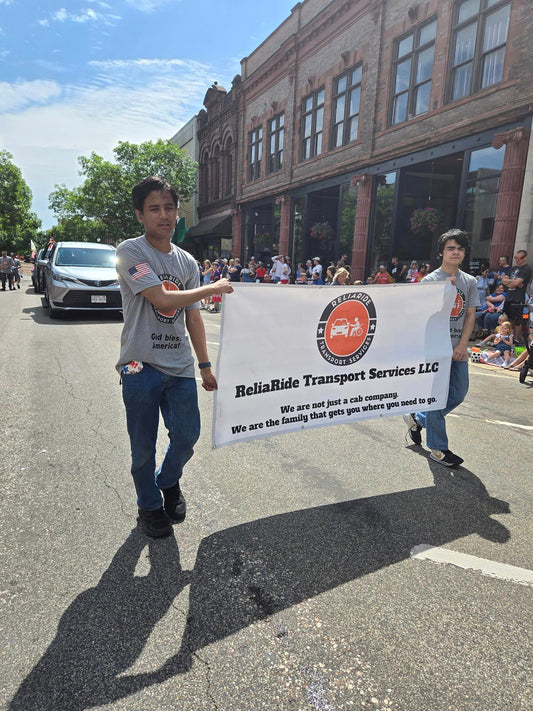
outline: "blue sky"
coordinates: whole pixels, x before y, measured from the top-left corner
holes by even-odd
[[[288,16],[297,0],[225,0],[0,0],[0,148],[12,153],[34,195],[33,207],[47,228],[56,223],[48,208],[48,196],[56,184],[66,184],[69,188],[79,184],[77,157],[94,152],[112,160],[112,148],[121,140],[138,143],[159,138],[169,138],[202,107],[202,99],[213,80],[229,89],[233,78],[240,70],[240,60],[249,54]]]

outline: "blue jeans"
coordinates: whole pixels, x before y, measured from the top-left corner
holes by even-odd
[[[416,419],[422,427],[426,428],[426,444],[431,449],[443,451],[449,449],[446,429],[445,416],[463,402],[468,391],[469,384],[468,365],[468,361],[456,361],[452,360],[451,364],[449,392],[446,407],[441,410],[415,413]]]
[[[9,273],[1,272],[0,277],[1,275],[1,286],[3,290],[5,290],[5,286],[7,280],[9,284],[9,288],[12,289],[13,287],[13,273]]]
[[[145,363],[143,369],[140,373],[122,376],[122,393],[126,409],[127,427],[130,440],[132,461],[131,470],[137,494],[137,503],[140,508],[154,510],[162,506],[161,490],[172,486],[182,477],[183,467],[193,454],[193,447],[200,435],[200,419],[198,406],[196,382],[194,378],[175,377],[166,375]],[[159,411],[161,411],[170,441],[161,466],[156,470],[156,447],[159,419]]]

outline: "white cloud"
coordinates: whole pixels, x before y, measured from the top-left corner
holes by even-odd
[[[149,13],[158,8],[162,6],[171,2],[181,2],[181,0],[126,0],[127,4],[131,5],[135,9],[139,11]]]
[[[9,112],[22,109],[29,105],[34,104],[45,103],[51,99],[59,96],[61,92],[61,88],[56,82],[43,80],[36,80],[34,81],[24,81],[11,84],[7,82],[0,82],[0,94],[2,97],[2,111]]]
[[[109,160],[113,159],[112,150],[120,140],[136,143],[173,136],[202,106],[202,100],[213,79],[213,69],[194,61],[172,60],[141,60],[97,62],[92,64],[99,72],[90,85],[61,87],[53,82],[28,82],[16,85],[0,84],[0,94],[10,90],[12,107],[20,110],[0,114],[0,147],[12,153],[34,195],[34,208],[43,220],[45,228],[56,222],[47,211],[48,196],[56,184],[65,184],[71,188],[80,183],[77,157],[95,152]],[[32,92],[37,99],[31,103]]]
[[[84,24],[90,22],[97,23],[101,23],[108,26],[113,24],[122,19],[119,15],[101,12],[97,12],[91,8],[86,8],[77,13],[69,12],[64,8],[60,8],[48,18],[43,18],[38,21],[41,26],[49,26],[51,22],[58,22],[62,23],[71,22],[80,24]],[[110,7],[105,3],[99,3],[99,7],[106,8]]]

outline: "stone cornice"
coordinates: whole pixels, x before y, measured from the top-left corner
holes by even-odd
[[[376,0],[346,0],[342,2],[332,3],[325,10],[315,17],[296,34],[291,35],[276,52],[271,55],[261,66],[242,82],[243,90],[248,94],[252,94],[280,76],[288,74],[297,59],[301,61],[309,53],[316,51],[316,45],[324,41],[331,41],[331,35],[340,32],[357,16],[370,12],[374,15],[376,11]],[[352,13],[349,19],[345,16],[348,12]]]

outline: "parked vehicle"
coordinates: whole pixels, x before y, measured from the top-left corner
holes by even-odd
[[[50,318],[57,318],[60,313],[69,310],[100,310],[121,312],[122,308],[121,295],[115,266],[116,258],[116,250],[113,246],[96,243],[74,242],[59,242],[51,248],[48,260],[43,267],[44,283],[44,299]]]
[[[49,244],[47,247],[40,250],[39,251],[35,259],[32,279],[35,292],[40,293],[44,291],[45,282],[44,271],[48,263],[49,257],[53,247]]]
[[[38,285],[37,264],[38,260],[41,259],[45,251],[44,249],[40,249],[33,262],[31,269],[31,279],[34,290],[36,293],[40,293],[39,283]]]

